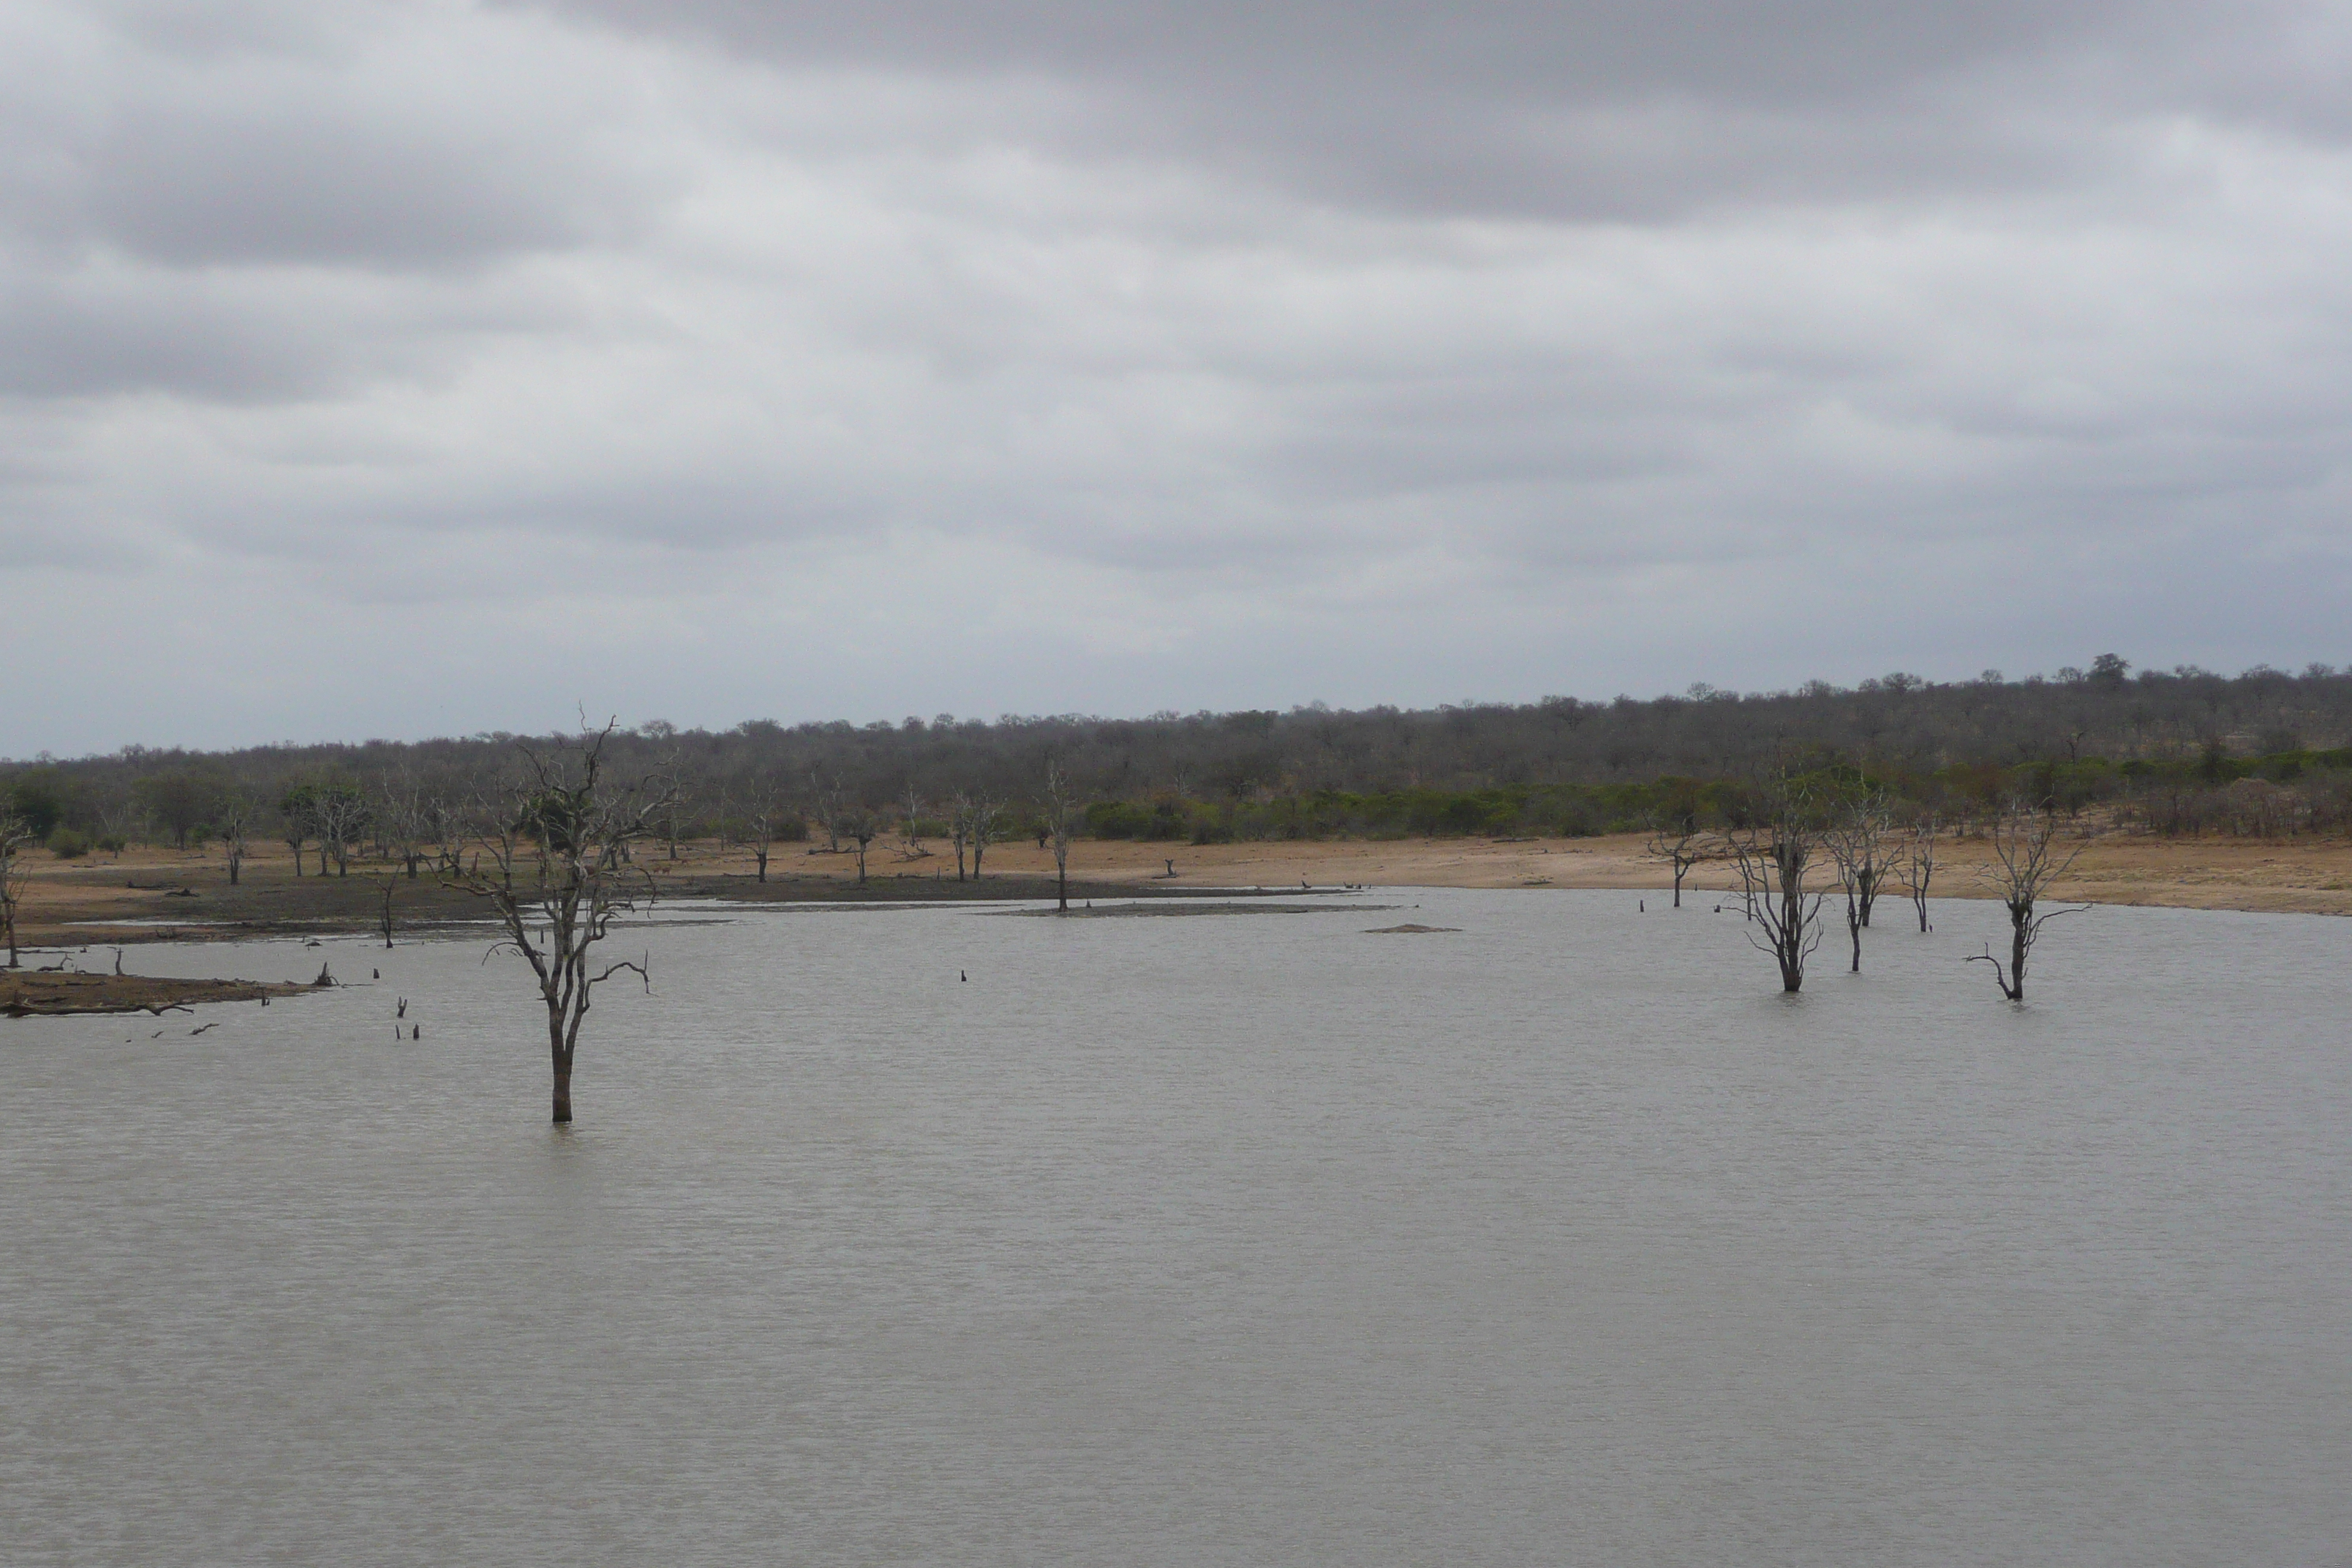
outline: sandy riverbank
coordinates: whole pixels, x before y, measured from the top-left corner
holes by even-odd
[[[1070,872],[1090,896],[1107,892],[1184,893],[1234,888],[1407,887],[1667,889],[1671,874],[1647,858],[1637,836],[1580,839],[1336,841],[1203,846],[1088,841],[1075,846]],[[68,862],[36,854],[19,929],[26,944],[74,945],[227,931],[250,935],[373,928],[379,907],[382,868],[355,864],[349,878],[294,878],[287,851],[275,845],[247,861],[243,886],[230,889],[220,853],[148,849]],[[2352,915],[2352,842],[2329,841],[2168,840],[2109,835],[2088,845],[2058,894],[2094,902]],[[777,845],[768,884],[754,883],[750,852],[709,843],[681,846],[677,860],[651,846],[642,861],[667,895],[758,900],[1043,896],[1053,872],[1052,857],[1031,841],[991,847],[984,884],[958,886],[950,846],[913,858],[877,844],[868,855],[869,889],[856,889],[856,858]],[[436,885],[429,876],[396,887],[395,913],[405,929],[482,914],[475,900]],[[1933,890],[1939,896],[1983,896],[1981,840],[1946,839]],[[1692,872],[1687,887],[1708,893],[1728,886],[1725,867],[1707,864]]]

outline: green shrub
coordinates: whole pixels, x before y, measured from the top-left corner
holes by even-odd
[[[127,847],[127,842],[122,837],[116,835],[104,835],[96,840],[95,847],[103,852],[112,854],[121,854]]]
[[[47,837],[47,847],[59,858],[76,858],[87,854],[90,847],[90,842],[85,835],[72,828],[60,826],[57,828]]]

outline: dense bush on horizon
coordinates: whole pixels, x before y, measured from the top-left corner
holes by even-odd
[[[1338,710],[1324,707],[1118,720],[1076,716],[783,724],[755,720],[716,732],[649,722],[614,735],[611,755],[621,770],[676,773],[688,798],[680,837],[741,836],[761,803],[804,819],[826,798],[898,816],[911,783],[929,834],[960,790],[1005,801],[1007,831],[1024,829],[1049,756],[1089,801],[1084,831],[1097,837],[1194,843],[1281,837],[1591,834],[1637,828],[1654,818],[1737,825],[1757,780],[1790,773],[1883,786],[1902,807],[1960,817],[2016,795],[2075,813],[2097,807],[2127,826],[2163,833],[2335,831],[2344,824],[2352,756],[2352,676],[2318,664],[2295,676],[2261,667],[2232,678],[2189,668],[2134,674],[2121,658],[2106,656],[2053,679],[1930,683],[1901,672],[1842,690],[1817,681],[1792,691],[1740,694],[1698,685],[1681,697]],[[108,756],[0,767],[6,805],[45,834],[61,826],[103,839],[194,837],[231,796],[278,804],[310,780],[358,785],[377,800],[457,804],[488,794],[514,766],[514,735],[486,734],[411,742],[265,746],[212,754],[131,746]],[[399,813],[374,812],[370,833]]]

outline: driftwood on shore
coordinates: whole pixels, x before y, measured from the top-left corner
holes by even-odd
[[[267,999],[275,995],[299,994],[312,988],[309,985],[217,979],[179,979],[148,976],[37,971],[0,973],[0,1015],[11,1017],[144,1012],[159,1016],[170,1011],[190,1011],[194,1004]]]

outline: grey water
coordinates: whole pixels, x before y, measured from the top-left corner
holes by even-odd
[[[653,954],[653,994],[611,986],[588,1021],[571,1131],[551,1129],[541,1027],[518,968],[471,934],[402,945],[226,943],[131,949],[145,972],[310,979],[324,956],[346,989],[186,1016],[0,1022],[0,1563],[47,1563],[2319,1564],[2352,1563],[2352,925],[2315,918],[2101,909],[2053,925],[2021,1010],[1961,958],[1996,932],[1992,905],[1939,903],[1932,936],[1885,910],[1853,977],[1832,933],[1803,996],[1787,1000],[1735,914],[1617,893],[1408,891],[1296,915],[1057,921],[960,910],[759,911],[628,930],[615,944]],[[1452,934],[1366,935],[1402,920],[1463,928]],[[394,1038],[398,998],[424,1038]]]

